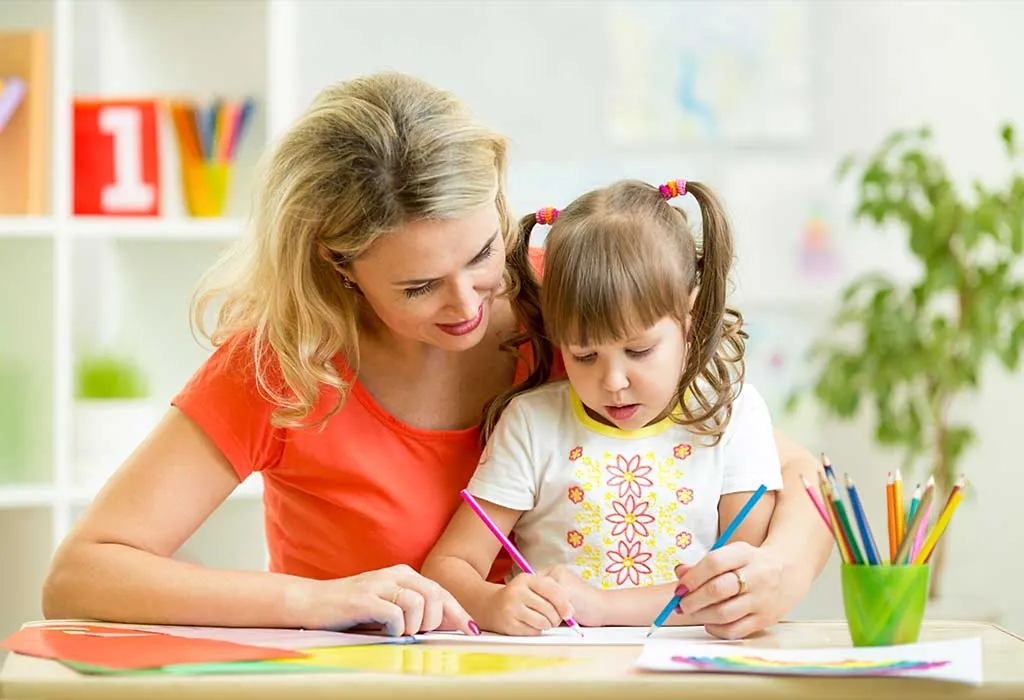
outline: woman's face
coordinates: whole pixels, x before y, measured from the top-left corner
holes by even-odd
[[[382,237],[350,266],[349,277],[361,290],[368,304],[387,328],[402,338],[418,341],[449,351],[466,350],[478,344],[483,338],[489,323],[493,300],[502,291],[505,251],[496,205],[491,203],[459,219],[412,222]]]

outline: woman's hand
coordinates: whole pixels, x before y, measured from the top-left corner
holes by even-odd
[[[453,596],[438,584],[422,576],[405,564],[373,571],[346,578],[322,581],[300,580],[289,592],[289,604],[295,611],[302,628],[340,630],[366,625],[381,625],[388,636],[403,636],[440,629],[459,630],[472,635],[479,635],[479,628]]]
[[[694,624],[702,624],[709,634],[726,639],[737,639],[747,637],[779,621],[800,599],[805,591],[798,590],[793,581],[787,583],[785,562],[767,547],[756,547],[744,542],[733,542],[708,554],[694,566],[678,565],[675,571],[681,587],[676,594],[685,592],[679,607],[692,619]]]

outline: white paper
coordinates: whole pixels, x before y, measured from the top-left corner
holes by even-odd
[[[551,645],[644,645],[650,627],[610,627],[582,628],[582,637],[572,628],[563,626],[546,631],[536,636],[510,636],[486,632],[479,636],[472,636],[459,633],[426,633],[415,636],[418,642],[454,642],[484,644]],[[654,638],[659,639],[705,643],[721,642],[707,633],[703,627],[662,627],[655,633]]]
[[[127,625],[131,629],[155,632],[180,637],[217,640],[260,647],[293,650],[345,646],[351,646],[409,642],[412,638],[397,638],[378,635],[313,630],[262,628],[190,627],[185,626]]]
[[[977,638],[879,647],[849,647],[798,649],[760,648],[745,645],[728,647],[658,640],[647,643],[635,664],[640,669],[657,671],[738,673],[763,675],[841,676],[887,676],[925,678],[977,685],[982,683],[981,641]]]

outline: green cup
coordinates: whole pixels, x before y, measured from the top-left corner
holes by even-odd
[[[929,565],[860,565],[842,564],[841,579],[845,614],[853,646],[882,646],[917,642],[927,602],[929,575]]]

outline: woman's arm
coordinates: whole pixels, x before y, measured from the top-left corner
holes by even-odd
[[[236,487],[240,481],[225,457],[198,425],[174,407],[149,437],[132,455],[101,492],[56,553],[43,589],[43,611],[47,618],[95,619],[120,622],[212,626],[339,628],[358,622],[377,621],[393,634],[412,633],[441,624],[470,632],[468,616],[447,592],[403,565],[334,581],[315,581],[276,573],[215,570],[170,558]]]

